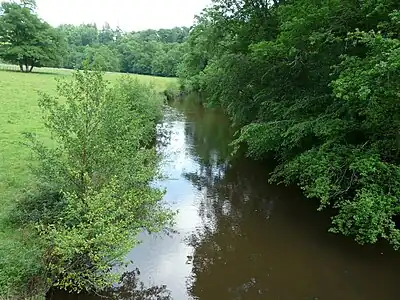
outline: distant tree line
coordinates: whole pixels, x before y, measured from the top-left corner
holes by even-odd
[[[60,66],[66,68],[81,68],[84,60],[89,60],[91,64],[99,66],[106,71],[110,71],[132,73],[163,76],[176,76],[177,68],[183,56],[183,43],[189,33],[189,28],[185,27],[178,27],[170,29],[150,30],[126,33],[119,29],[112,29],[107,23],[100,29],[94,24],[83,24],[78,26],[70,25],[61,25],[57,29],[64,38],[66,43],[65,54],[60,62]]]
[[[21,1],[3,2],[0,7],[0,60],[19,65],[21,71],[30,72],[35,67],[47,66],[74,69],[82,69],[84,61],[88,61],[92,67],[97,67],[105,71],[109,71],[173,77],[177,75],[177,67],[180,63],[184,53],[184,43],[189,33],[189,27],[176,27],[171,29],[149,30],[134,32],[123,32],[120,28],[112,29],[107,23],[99,29],[95,24],[69,25],[64,25],[54,28],[40,18],[36,12],[36,3],[32,0]]]

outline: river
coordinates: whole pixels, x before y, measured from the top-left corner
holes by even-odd
[[[159,126],[158,150],[164,155],[162,170],[166,178],[157,184],[166,189],[165,201],[179,212],[176,219],[175,233],[164,235],[141,235],[143,243],[131,251],[128,257],[140,271],[140,275],[133,273],[132,277],[127,276],[120,293],[120,299],[167,299],[234,300],[238,299],[297,300],[393,300],[400,299],[400,292],[397,286],[400,282],[400,255],[385,245],[359,246],[349,238],[328,233],[330,218],[329,212],[317,212],[316,202],[304,198],[298,189],[268,184],[268,177],[272,166],[244,159],[228,160],[233,132],[226,117],[217,111],[205,109],[194,101],[175,101],[166,109],[164,121]],[[78,299],[93,299],[96,297],[82,296]],[[142,293],[131,294],[139,287]],[[77,299],[70,296],[58,299]]]

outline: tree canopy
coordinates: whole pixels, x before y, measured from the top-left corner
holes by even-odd
[[[78,26],[70,25],[61,25],[57,29],[64,38],[67,45],[67,53],[62,62],[62,67],[67,68],[81,68],[84,61],[88,59],[92,65],[96,65],[107,71],[119,71],[127,73],[133,73],[162,76],[176,76],[177,72],[177,68],[183,56],[183,49],[182,44],[189,32],[188,27],[178,27],[170,29],[151,30],[147,30],[136,32],[124,32],[118,28],[113,30],[107,23],[99,30],[95,24],[83,24]]]
[[[15,2],[2,2],[0,8],[0,58],[7,62],[18,64],[23,72],[23,65],[26,72],[30,72],[35,66],[39,66],[47,64],[55,64],[59,60],[62,47],[62,39],[58,32],[48,24],[39,18],[34,11],[36,6],[35,1],[22,1],[20,4]]]
[[[361,243],[374,243],[379,239],[386,239],[396,247],[400,247],[400,231],[396,224],[400,211],[400,90],[399,56],[400,2],[394,0],[346,1],[283,0],[279,1],[247,0],[240,1],[214,0],[213,5],[200,15],[186,43],[187,50],[179,70],[182,83],[186,88],[202,92],[208,104],[221,106],[239,128],[234,146],[238,150],[243,148],[250,157],[258,160],[273,156],[279,163],[272,176],[273,181],[299,185],[307,196],[320,199],[320,208],[332,207],[336,210],[331,231],[351,236]]]
[[[100,68],[105,71],[121,72],[173,77],[177,75],[177,68],[182,59],[184,51],[183,44],[189,33],[189,27],[176,27],[171,29],[147,30],[135,32],[124,32],[119,28],[111,28],[107,22],[100,29],[94,24],[85,24],[77,25],[65,24],[54,28],[39,18],[36,12],[36,2],[32,0],[25,0],[17,2],[3,2],[0,7],[0,60],[19,65],[22,71],[30,72],[35,66],[58,67],[73,69],[84,69],[84,61],[89,61],[91,67]]]

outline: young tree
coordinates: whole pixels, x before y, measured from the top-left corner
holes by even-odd
[[[40,19],[34,11],[36,6],[34,1],[22,1],[21,5],[15,2],[2,2],[0,8],[0,58],[7,62],[19,64],[21,71],[30,72],[36,66],[40,66],[44,64],[56,61],[59,59],[60,50],[62,49],[62,39],[58,32],[53,29],[50,25]]]
[[[61,99],[43,95],[39,103],[44,113],[45,124],[51,133],[56,145],[49,148],[31,135],[32,147],[39,161],[35,168],[43,192],[47,186],[57,195],[53,200],[47,197],[21,207],[37,207],[39,219],[33,221],[38,227],[46,246],[45,262],[48,278],[52,284],[62,289],[77,291],[88,290],[100,290],[113,284],[119,277],[110,269],[123,263],[126,254],[138,241],[135,236],[142,231],[157,232],[170,225],[173,214],[160,201],[163,195],[162,191],[149,185],[158,173],[158,157],[151,143],[155,134],[156,123],[162,104],[162,98],[149,87],[128,78],[122,79],[113,88],[109,88],[101,73],[86,71],[82,72],[76,71],[72,80],[63,80],[58,83],[58,94]]]

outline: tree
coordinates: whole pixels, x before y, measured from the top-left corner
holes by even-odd
[[[108,23],[105,23],[101,31],[99,31],[99,43],[102,44],[106,45],[114,42],[116,37],[114,31],[113,31]]]
[[[187,50],[179,71],[184,86],[204,93],[207,104],[222,107],[239,128],[234,145],[237,149],[244,146],[246,154],[254,159],[275,158],[279,164],[269,180],[299,185],[307,197],[320,199],[320,210],[330,206],[336,208],[331,231],[351,236],[359,243],[374,243],[380,239],[386,239],[396,248],[400,248],[400,231],[395,222],[400,216],[399,122],[400,118],[399,93],[399,16],[400,2],[395,0],[353,1],[330,1],[294,0],[276,1],[252,0],[241,1],[215,0],[212,6],[201,13],[186,43]]]
[[[62,100],[44,94],[39,103],[44,113],[45,124],[55,141],[55,147],[47,147],[32,135],[30,136],[31,146],[39,162],[35,168],[42,191],[50,189],[54,197],[29,198],[21,206],[30,222],[37,225],[46,250],[45,261],[47,280],[59,288],[70,291],[99,290],[109,287],[118,280],[118,275],[110,269],[123,263],[126,253],[138,243],[136,235],[143,231],[159,232],[169,225],[173,215],[160,201],[164,192],[150,185],[158,173],[158,157],[151,143],[154,138],[157,119],[161,112],[162,98],[149,87],[127,77],[122,79],[113,87],[109,88],[102,73],[86,71],[82,72],[76,71],[72,80],[59,81],[58,94]],[[32,220],[31,211],[39,211],[37,220]]]
[[[124,33],[119,29],[113,30],[106,22],[100,31],[95,25],[87,24],[83,24],[78,26],[70,25],[61,25],[57,29],[65,38],[67,53],[63,57],[63,66],[67,68],[82,68],[82,60],[89,59],[92,64],[95,60],[105,71],[120,71],[132,73],[147,74],[161,76],[177,76],[177,68],[183,57],[183,48],[181,47],[189,32],[189,29],[185,27],[178,27],[171,29],[149,30],[136,32]]]
[[[101,45],[96,47],[90,46],[86,46],[84,53],[84,58],[91,63],[91,66],[107,71],[116,72],[120,71],[121,65],[118,52],[110,47],[105,45]],[[83,67],[81,63],[79,67]]]
[[[0,9],[0,57],[5,61],[18,64],[21,71],[24,71],[23,66],[25,66],[25,72],[31,72],[34,67],[43,65],[47,63],[57,61],[62,47],[62,40],[59,34],[48,24],[40,19],[34,12],[35,5],[35,1],[24,1],[20,4],[13,2],[2,2]]]

